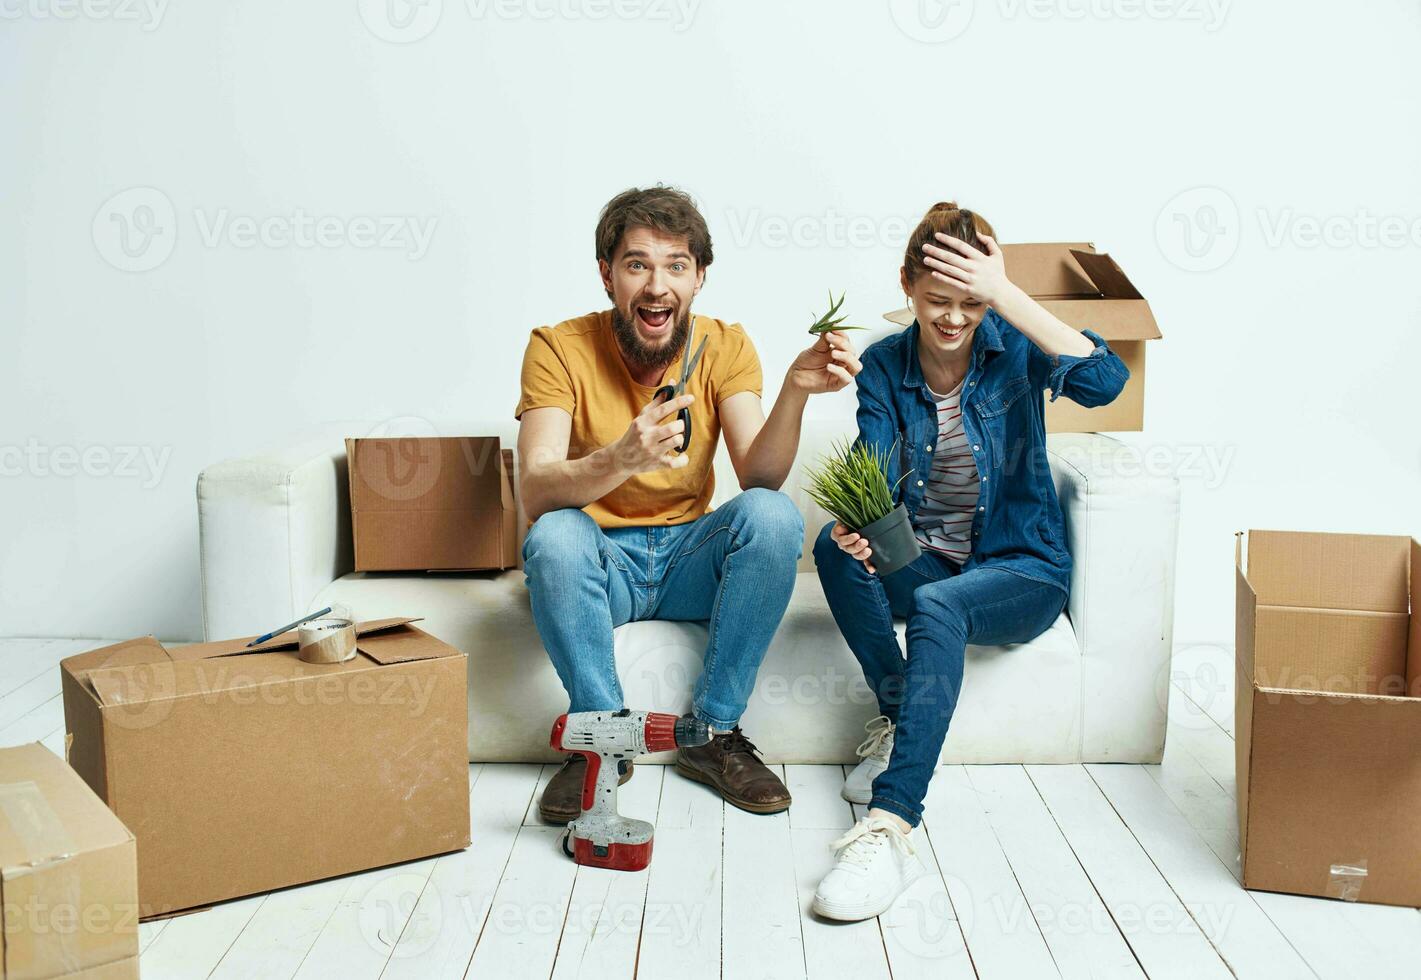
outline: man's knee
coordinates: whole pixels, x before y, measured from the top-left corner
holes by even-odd
[[[523,548],[525,570],[533,574],[542,566],[555,565],[564,568],[570,565],[600,562],[602,532],[594,520],[580,509],[564,508],[545,513],[534,522],[527,532]]]
[[[744,491],[733,500],[740,524],[752,532],[752,539],[773,551],[786,553],[797,559],[803,545],[804,525],[802,517],[792,500],[784,493],[763,488],[752,488]]]

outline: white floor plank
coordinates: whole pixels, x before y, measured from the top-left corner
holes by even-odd
[[[1372,976],[1379,977],[1417,975],[1416,964],[1421,964],[1421,916],[1410,909],[1361,903],[1351,904],[1311,897],[1252,892],[1252,898],[1313,969],[1322,977]],[[1240,877],[1235,804],[1186,752],[1177,757],[1170,750],[1164,767],[1140,767],[1149,773],[1237,881]]]
[[[663,780],[656,841],[646,894],[647,915],[642,926],[637,976],[649,980],[672,977],[682,980],[717,980],[721,977],[722,859],[725,803],[713,791],[668,769]]]
[[[1315,975],[1293,946],[1264,913],[1167,798],[1160,786],[1138,766],[1087,765],[1086,769],[1201,928],[1238,978],[1307,978]]]
[[[790,829],[799,901],[806,973],[810,980],[835,980],[842,977],[853,977],[857,980],[888,980],[891,976],[882,933],[876,918],[853,923],[835,922],[815,916],[809,909],[818,884],[833,865],[834,855],[829,846],[845,829],[805,827]]]
[[[962,893],[966,891],[964,883],[946,874],[939,864],[924,821],[913,832],[911,839],[918,856],[930,875],[910,887],[878,920],[893,980],[975,980],[976,974],[966,946],[963,927],[953,906],[949,886]],[[866,814],[868,806],[853,804],[854,820],[862,819]],[[852,767],[844,766],[844,776]]]
[[[723,901],[722,947],[724,980],[787,980],[805,975],[805,963],[790,825],[787,812],[771,815],[751,814],[727,804],[724,814]]]
[[[64,724],[63,703],[58,690],[57,677],[54,683],[56,690],[52,697],[33,707],[0,729],[0,746],[22,745],[33,742],[41,742],[51,738],[56,732],[62,732]],[[63,756],[62,748],[58,755]]]
[[[1190,705],[1174,716],[1189,723],[1193,728],[1195,714],[1205,716],[1229,735],[1234,735],[1234,713],[1235,665],[1233,647],[1216,644],[1180,644],[1173,652],[1170,675],[1172,681],[1186,696]]]
[[[578,867],[552,974],[553,980],[626,980],[635,974],[640,933],[647,916],[658,919],[664,911],[646,906],[650,867],[634,873],[587,867]],[[637,766],[632,779],[618,792],[618,811],[624,816],[656,824],[666,765]],[[654,836],[652,852],[653,863],[664,842]]]
[[[811,828],[845,830],[854,822],[854,818],[850,805],[840,794],[843,784],[842,770],[838,766],[820,765],[786,765],[784,769],[786,776],[785,780],[793,801],[789,811],[791,829],[806,829]]]
[[[1211,719],[1196,713],[1192,724],[1179,721],[1181,715],[1188,716],[1180,706],[1193,706],[1181,689],[1172,687],[1170,699],[1170,722],[1167,734],[1167,743],[1172,740],[1176,747],[1187,751],[1230,797],[1236,797],[1234,741],[1231,736]]]
[[[1082,766],[1028,766],[1026,771],[1127,942],[1150,980],[1227,980],[1232,976],[1216,951]]]
[[[524,825],[519,831],[471,961],[469,975],[474,978],[515,976],[548,977],[552,970],[571,895],[577,866],[561,852],[562,827]]]
[[[378,977],[388,961],[390,953],[428,880],[435,860],[430,858],[341,877],[338,881],[341,893],[329,916],[294,974],[298,978],[321,978],[338,976],[348,980]]]
[[[12,640],[0,640],[0,700],[7,699],[33,680],[52,673],[57,680],[59,673],[59,663],[66,657],[108,644],[102,641],[49,639],[43,640]]]
[[[555,766],[480,766],[471,808],[474,846],[458,854],[231,902],[194,914],[140,924],[144,977],[390,976],[395,978],[508,976],[717,978],[803,976],[1002,978],[1074,975],[1079,961],[1068,949],[1093,943],[1090,892],[1153,980],[1176,976],[1220,976],[1218,956],[1240,977],[1414,977],[1421,958],[1421,911],[1242,890],[1239,886],[1232,739],[1232,654],[1227,646],[1182,648],[1174,663],[1169,738],[1162,766],[947,767],[935,778],[915,842],[924,863],[936,871],[877,921],[842,926],[815,919],[808,911],[813,890],[833,859],[826,845],[856,818],[839,796],[842,767],[790,766],[783,770],[796,802],[787,815],[761,817],[726,808],[714,792],[661,767],[643,767],[621,794],[624,813],[656,813],[658,829],[652,867],[640,876],[576,868],[556,846],[561,830],[540,825],[535,802]],[[60,659],[112,640],[0,640],[0,745],[40,741],[62,756],[63,720],[57,670]],[[1059,967],[1033,915],[1064,899],[1082,910],[1088,938],[1056,936],[1063,924],[1053,910],[1045,923]],[[1218,950],[1212,965],[1203,939]]]
[[[290,977],[294,975],[320,935],[346,888],[346,880],[338,878],[268,893],[210,975],[215,980],[259,979],[272,977]]]
[[[938,770],[929,787],[923,823],[947,886],[952,908],[960,924],[971,959],[981,980],[1015,980],[1022,977],[1057,977],[1059,973],[1007,858],[963,766],[946,766]]]
[[[220,904],[198,912],[173,917],[140,956],[140,969],[145,980],[188,980],[209,975],[245,927],[267,896],[259,895]]]
[[[1236,804],[1184,746],[1182,742],[1171,737],[1167,742],[1163,765],[1140,767],[1158,782],[1170,800],[1181,812],[1194,830],[1224,864],[1236,880],[1242,881],[1238,837],[1238,820]]]
[[[541,767],[536,765],[484,764],[471,788],[471,846],[464,851],[439,857],[404,930],[390,956],[382,978],[457,978],[465,976],[525,814],[533,802]]]
[[[976,790],[1004,852],[1018,880],[1030,912],[1034,916],[1059,971],[1065,979],[1092,977],[1143,978],[1144,974],[1109,911],[1076,858],[1024,769],[1019,766],[977,766],[968,768],[970,782]]]

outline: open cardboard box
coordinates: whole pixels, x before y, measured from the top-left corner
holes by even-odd
[[[1414,615],[1421,578],[1421,545],[1407,537],[1252,530],[1236,539],[1237,623],[1236,752],[1239,825],[1244,887],[1407,906],[1421,906],[1421,616]]]
[[[167,649],[150,636],[69,657],[60,663],[70,765],[136,836],[139,898],[146,919],[231,898],[465,848],[470,842],[465,655],[414,626],[412,619],[398,618],[357,624],[357,655],[342,664],[309,664],[299,660],[294,630],[250,650],[246,638]]]
[[[1130,370],[1130,377],[1120,395],[1111,404],[1087,409],[1065,398],[1047,402],[1044,411],[1047,432],[1141,431],[1143,427],[1146,343],[1163,337],[1147,302],[1109,255],[1097,252],[1091,243],[1028,243],[1001,245],[1009,279],[1065,323],[1079,330],[1089,328],[1102,336]],[[913,312],[905,308],[885,315],[888,320],[906,326],[913,322]]]
[[[346,439],[356,571],[445,571],[506,570],[517,565],[517,517],[513,486],[513,452],[501,449],[498,437],[398,437]]]
[[[0,976],[7,978],[138,978],[139,972],[137,873],[134,836],[64,761],[38,743],[0,749],[0,897],[3,901],[3,955]]]

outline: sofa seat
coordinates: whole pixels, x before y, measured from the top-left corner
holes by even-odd
[[[567,707],[565,695],[535,630],[522,570],[482,574],[354,574],[344,437],[372,431],[367,423],[333,423],[283,448],[209,466],[197,485],[205,636],[212,639],[255,634],[337,601],[359,618],[422,616],[424,629],[468,653],[470,761],[538,762],[556,758],[547,743],[552,720]],[[1148,474],[1136,450],[1099,433],[1048,435],[1048,457],[1074,562],[1067,610],[1048,631],[1028,644],[969,649],[962,695],[942,756],[954,762],[1159,762],[1164,748],[1180,487],[1174,478]],[[796,463],[784,488],[805,519],[805,541],[793,598],[762,665],[743,725],[771,762],[851,763],[866,720],[876,713],[856,663],[833,622],[813,568],[812,543],[828,517],[806,494],[803,467],[853,432],[853,420],[806,420]],[[685,711],[707,638],[701,624],[653,621],[629,624],[616,631],[615,651],[627,705],[640,709]],[[503,419],[438,425],[442,433],[496,435],[512,446],[517,426]],[[716,506],[738,491],[723,444],[716,462]]]
[[[546,743],[552,719],[568,708],[565,693],[534,629],[521,570],[489,575],[421,575],[354,573],[342,577],[317,594],[316,605],[344,604],[361,620],[403,615],[416,608],[425,617],[422,627],[469,654],[469,757],[496,762],[553,761],[559,757]],[[801,572],[788,610],[765,657],[742,725],[771,763],[841,763],[853,760],[864,722],[878,713],[857,664],[829,614],[816,573]],[[1068,617],[1064,612],[1048,631],[1027,644],[969,648],[961,702],[944,749],[943,761],[986,763],[1015,762],[1072,762],[1081,758],[1081,655]],[[615,655],[628,707],[682,713],[689,709],[691,687],[699,673],[708,633],[702,623],[654,621],[628,623],[614,631]]]

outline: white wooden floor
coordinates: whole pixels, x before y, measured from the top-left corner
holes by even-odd
[[[534,804],[551,768],[519,765],[471,766],[473,846],[464,852],[253,897],[140,927],[144,978],[427,977],[807,978],[930,978],[1143,977],[1158,978],[1421,977],[1421,911],[1243,891],[1239,885],[1233,773],[1231,652],[1215,646],[1176,652],[1168,752],[1163,766],[1008,766],[943,768],[934,780],[916,845],[935,875],[917,885],[880,920],[846,925],[818,921],[807,912],[813,889],[832,861],[827,844],[855,818],[838,796],[840,767],[790,765],[783,770],[796,802],[787,814],[757,817],[723,805],[710,791],[657,766],[642,766],[621,794],[624,812],[657,822],[655,855],[649,871],[632,874],[577,868],[559,852],[558,829],[539,825]],[[0,745],[39,740],[63,754],[59,659],[109,640],[0,640]]]

